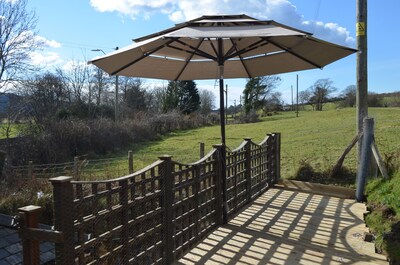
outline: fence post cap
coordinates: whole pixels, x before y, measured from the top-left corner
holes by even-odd
[[[250,137],[244,137],[243,139],[246,141],[251,141],[253,139]]]
[[[224,146],[221,142],[221,144],[213,144],[212,147],[215,148],[222,148]]]
[[[172,158],[172,156],[170,155],[161,155],[163,156],[159,156],[159,159],[164,161],[169,160],[173,159]]]
[[[26,206],[19,208],[18,209],[19,212],[28,213],[32,213],[41,212],[42,208],[43,207],[32,205],[28,205],[30,206]]]
[[[61,176],[57,177],[49,179],[50,182],[53,183],[60,183],[69,182],[73,179],[72,177],[64,176]]]

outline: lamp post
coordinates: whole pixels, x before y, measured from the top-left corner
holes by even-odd
[[[114,111],[115,113],[114,120],[117,121],[119,116],[119,110],[118,106],[119,96],[119,76],[117,75],[115,75],[115,102]],[[101,52],[105,55],[106,53],[101,49],[93,49],[90,51]],[[115,50],[118,50],[119,48],[120,47],[116,47]]]

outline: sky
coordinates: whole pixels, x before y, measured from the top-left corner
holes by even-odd
[[[245,14],[258,19],[269,19],[313,33],[317,38],[354,48],[356,47],[355,25],[356,21],[356,0],[206,0],[59,0],[28,0],[28,8],[35,11],[38,21],[37,28],[38,34],[46,43],[44,49],[32,55],[32,62],[50,70],[67,65],[72,61],[87,61],[102,54],[91,50],[100,49],[107,53],[112,51],[117,47],[123,47],[131,44],[133,39],[171,27],[178,23],[204,15],[227,14]],[[400,41],[397,18],[400,7],[400,0],[368,1],[368,90],[377,93],[400,91],[400,86],[397,77],[400,71],[400,52],[398,48]],[[296,77],[299,77],[298,90],[303,91],[313,85],[318,79],[330,78],[339,93],[348,86],[356,84],[356,55],[354,54],[327,66],[322,70],[318,69],[291,73],[281,75],[282,81],[276,90],[281,92],[286,103],[292,103],[291,91],[296,89]],[[228,105],[239,104],[240,96],[246,83],[246,79],[230,79],[225,81],[228,86]],[[218,83],[214,80],[196,82],[199,89],[207,89],[215,93],[218,103]],[[147,87],[168,83],[166,81],[146,80]]]

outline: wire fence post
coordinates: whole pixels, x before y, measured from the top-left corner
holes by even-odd
[[[172,174],[173,169],[172,166],[172,156],[165,155],[158,158],[164,162],[160,166],[160,173],[162,184],[161,186],[163,199],[161,207],[163,207],[164,217],[163,229],[165,257],[166,258],[165,263],[170,265],[174,259],[173,248],[174,250],[173,227],[173,221],[172,223],[173,215],[173,210],[174,194],[173,192],[174,178]]]
[[[357,174],[356,200],[357,202],[361,202],[365,200],[364,189],[365,191],[366,179],[368,174],[369,164],[371,157],[372,152],[371,145],[373,141],[374,129],[374,118],[365,118],[363,124],[363,134],[361,150],[361,154],[359,166]]]
[[[245,149],[245,175],[246,183],[247,203],[251,202],[252,191],[251,190],[252,186],[251,179],[251,138],[244,138],[245,142],[246,140]]]
[[[24,207],[18,209],[20,218],[20,237],[24,238],[21,232],[28,228],[38,228],[39,222],[39,218],[42,211],[42,207],[36,206],[31,205]],[[40,243],[38,240],[28,239],[22,239],[23,253],[23,265],[40,265]]]
[[[29,161],[28,164],[28,178],[32,180],[36,179],[35,178],[33,172],[33,161]]]
[[[132,151],[128,151],[128,160],[129,170],[129,174],[135,173],[134,172],[134,168],[133,155]]]
[[[204,157],[205,153],[205,146],[204,142],[200,142],[199,145],[200,155],[200,159],[202,159]]]
[[[74,159],[73,175],[73,176],[75,180],[79,180],[79,157],[77,156],[75,156]]]
[[[66,265],[71,264],[75,264],[74,230],[74,218],[73,187],[71,182],[72,178],[64,176],[49,179],[53,187],[54,215],[54,230],[62,232],[64,241],[61,243],[55,243],[55,248],[56,264]]]

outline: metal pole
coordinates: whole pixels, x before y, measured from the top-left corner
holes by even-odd
[[[299,79],[297,74],[296,76],[296,117],[298,117],[299,113],[298,98],[298,89]]]
[[[293,93],[293,84],[291,87],[291,111],[295,110],[294,109]]]
[[[218,40],[218,59],[219,73],[220,81],[219,79],[220,91],[220,108],[221,130],[221,140],[222,144],[221,155],[221,163],[222,161],[221,170],[221,178],[222,192],[223,214],[223,224],[227,224],[227,218],[228,206],[227,202],[226,167],[226,151],[225,128],[225,122],[224,117],[225,119],[224,106],[224,81],[223,77],[224,73],[224,54],[223,41],[220,37]]]
[[[368,86],[367,63],[367,0],[357,0],[357,6],[356,10],[357,14],[356,33],[357,43],[357,48],[359,52],[357,54],[357,70],[356,68],[357,84],[356,101],[357,109],[357,134],[360,134],[363,130],[363,123],[364,119],[368,116],[368,106],[367,102],[368,92]],[[358,160],[360,161],[361,157],[362,141],[359,141],[358,146]]]
[[[225,95],[225,101],[226,111],[225,118],[226,120],[225,121],[227,125],[228,119],[228,84],[226,84]]]
[[[119,79],[118,75],[116,75],[115,82],[115,121],[117,121],[119,117],[119,110],[118,106],[119,98]],[[116,47],[115,50],[118,50],[119,48],[120,47]]]
[[[116,75],[115,80],[115,121],[117,121],[119,116],[118,110],[118,106],[119,96],[118,97],[119,91],[119,80],[118,75]]]
[[[365,200],[364,191],[366,183],[366,179],[368,174],[369,164],[371,157],[372,152],[371,145],[373,141],[374,129],[374,118],[365,118],[364,121],[363,135],[361,153],[358,170],[357,176],[356,193],[356,198],[357,202],[361,202]]]
[[[221,77],[219,81],[220,85],[220,116],[221,134],[221,142],[225,148],[226,143],[225,138],[225,117],[224,98],[224,79],[222,78]],[[222,67],[223,69],[223,66]]]

